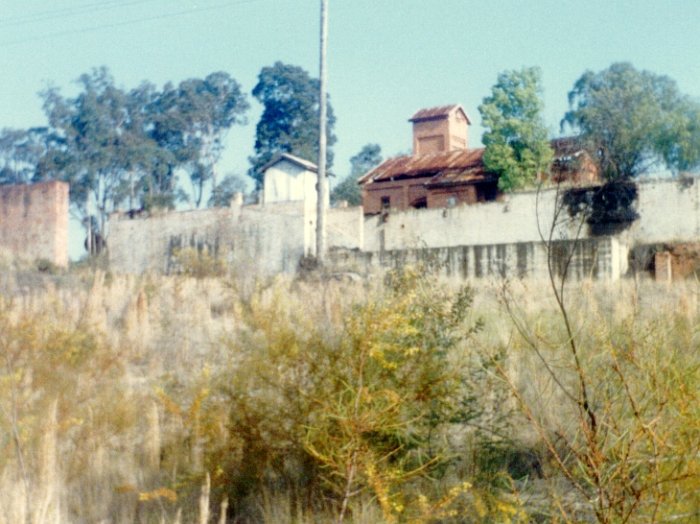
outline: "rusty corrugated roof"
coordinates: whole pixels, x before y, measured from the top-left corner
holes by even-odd
[[[434,176],[444,172],[456,173],[470,170],[483,171],[483,148],[467,150],[458,150],[447,152],[419,155],[406,155],[388,159],[360,179],[358,183],[364,183],[387,180],[394,178],[406,178],[426,176]]]
[[[425,185],[429,188],[460,185],[471,184],[482,182],[495,182],[499,179],[495,173],[489,172],[484,168],[483,163],[473,167],[461,170],[443,171],[429,180]]]
[[[458,104],[448,105],[422,109],[416,112],[409,120],[411,122],[415,122],[419,121],[445,117],[449,116],[453,111],[461,111],[469,124],[471,123],[469,117],[463,107]]]
[[[358,180],[359,185],[379,181],[419,177],[432,177],[428,184],[435,186],[496,180],[497,176],[487,171],[484,166],[483,161],[484,148],[418,155],[406,155],[388,159]],[[584,151],[581,147],[580,143],[575,137],[567,137],[552,140],[551,144],[554,150],[553,168],[557,168],[559,160],[563,157],[577,155]]]

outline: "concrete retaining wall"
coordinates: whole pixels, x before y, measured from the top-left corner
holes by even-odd
[[[618,280],[627,271],[627,248],[612,237],[601,237],[596,239],[560,240],[548,244],[540,242],[526,242],[507,244],[491,244],[475,246],[459,246],[436,248],[415,248],[377,252],[335,251],[331,259],[340,270],[365,272],[379,268],[391,268],[418,264],[430,266],[445,276],[469,279],[489,277],[508,278],[549,278],[548,263],[550,259],[555,276],[567,275],[569,280],[580,280],[590,278],[612,281]]]
[[[501,274],[510,277],[547,275],[547,249],[542,237],[553,239],[552,250],[573,246],[576,250],[570,271],[578,278],[589,276],[615,280],[627,271],[627,249],[639,244],[661,242],[688,242],[700,240],[700,179],[640,182],[637,208],[640,218],[615,238],[590,236],[587,227],[564,209],[559,213],[553,232],[551,226],[557,205],[557,190],[524,192],[506,196],[501,201],[442,209],[421,209],[363,218],[361,207],[333,209],[328,212],[328,247],[356,251],[344,256],[355,265],[384,265],[431,257],[444,261],[444,272],[469,278]],[[169,213],[144,219],[115,219],[110,222],[110,264],[115,271],[139,273],[146,271],[168,272],[173,270],[173,251],[179,247],[204,249],[227,261],[236,269],[264,274],[295,271],[302,256],[315,253],[315,212],[299,201],[272,204]]]
[[[685,179],[645,181],[639,184],[638,210],[640,217],[632,226],[627,234],[627,242],[631,244],[667,243],[680,242],[695,242],[700,240],[700,178],[689,178]]]
[[[302,257],[315,252],[315,212],[305,207],[302,201],[251,206],[234,205],[229,208],[220,208],[174,212],[131,219],[116,215],[110,218],[109,256],[110,266],[114,271],[126,273],[142,273],[150,271],[169,273],[179,270],[178,250],[192,248],[227,262],[231,269],[249,274],[268,275],[281,272],[294,273]],[[328,210],[328,242],[330,246],[356,249],[361,246],[363,230],[363,217],[361,207]]]
[[[235,270],[256,274],[294,271],[305,250],[304,231],[304,216],[300,209],[281,206],[275,212],[256,206],[245,207],[235,206],[230,208],[220,208],[166,213],[161,215],[133,219],[113,217],[110,221],[109,258],[111,270],[124,273],[142,273],[150,271],[169,273],[177,268],[177,252],[182,249],[193,248],[225,261]]]
[[[542,241],[542,234],[548,239],[557,207],[557,190],[548,189],[540,192],[530,191],[506,196],[500,201],[441,209],[428,209],[412,210],[368,217],[365,222],[364,250],[371,251],[518,243]],[[628,245],[662,242],[687,242],[700,240],[700,178],[641,181],[636,209],[641,217],[618,236],[620,241]],[[558,216],[552,239],[561,240],[590,236],[587,226],[579,231],[580,220],[569,216],[565,208]]]

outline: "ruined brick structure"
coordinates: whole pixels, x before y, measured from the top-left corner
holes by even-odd
[[[50,181],[36,184],[0,186],[0,250],[24,260],[44,260],[61,267],[67,267],[68,261],[69,187],[66,182]]]
[[[459,204],[470,204],[493,200],[497,197],[497,177],[485,170],[483,163],[483,148],[468,149],[468,135],[469,117],[459,104],[419,110],[410,120],[413,126],[413,154],[388,159],[361,178],[359,182],[362,186],[364,213],[374,214],[389,210],[404,210],[414,208],[425,208],[452,207]]]
[[[403,155],[388,159],[360,178],[364,211],[367,215],[421,208],[449,208],[464,204],[474,204],[497,200],[500,196],[498,189],[498,175],[487,170],[483,162],[484,148],[469,148],[468,139],[469,118],[460,104],[419,110],[410,120],[413,127],[413,150],[411,155]],[[598,170],[589,153],[573,138],[562,138],[551,141],[554,157],[551,169],[551,180],[576,184],[590,184],[599,182]]]

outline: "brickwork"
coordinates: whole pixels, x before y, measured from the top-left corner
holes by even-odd
[[[664,244],[665,250],[654,253],[654,273],[657,281],[666,282],[687,278],[696,278],[700,272],[700,243],[696,242],[688,242],[677,244]]]
[[[363,205],[365,214],[376,214],[381,212],[387,205],[383,203],[382,199],[388,199],[388,207],[395,209],[402,210],[420,207],[426,207],[425,203],[428,196],[428,191],[424,184],[431,178],[425,177],[423,178],[414,178],[392,181],[380,184],[370,184],[363,186]]]
[[[58,181],[51,181],[37,184],[0,186],[0,248],[19,258],[30,260],[43,259],[64,268],[68,265],[68,237],[69,187],[67,183]]]
[[[444,112],[424,117],[420,116],[421,112],[417,113],[411,121],[413,122],[413,154],[427,154],[464,149],[468,149],[468,118],[459,106],[446,106]]]

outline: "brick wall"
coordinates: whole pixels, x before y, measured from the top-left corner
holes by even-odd
[[[473,204],[477,202],[477,189],[475,185],[470,185],[466,186],[456,186],[452,187],[431,189],[428,195],[427,204],[427,208],[442,208],[453,207],[462,204]]]
[[[363,199],[364,213],[369,214],[374,214],[379,213],[383,210],[382,203],[382,197],[389,198],[389,206],[395,210],[403,210],[410,209],[418,200],[427,198],[428,191],[424,184],[431,178],[429,177],[405,179],[367,184],[363,187]]]
[[[68,226],[69,186],[66,182],[51,181],[36,184],[0,186],[0,248],[19,258],[28,260],[45,259],[60,267],[68,266]]]

